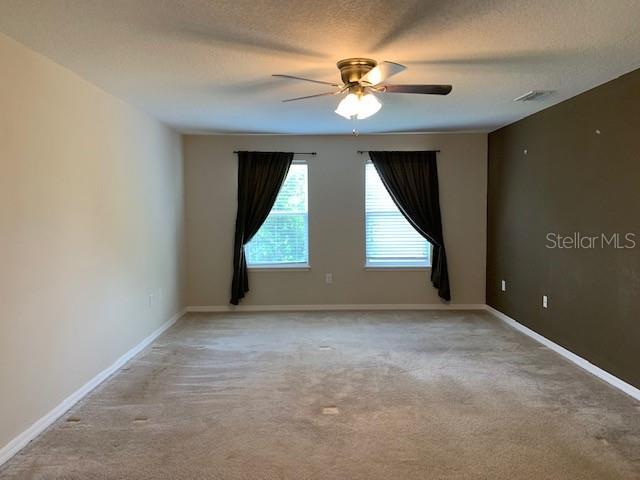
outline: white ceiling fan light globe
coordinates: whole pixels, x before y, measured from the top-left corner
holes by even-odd
[[[335,113],[347,119],[351,119],[352,117],[357,115],[359,110],[359,99],[357,95],[352,93],[350,93],[341,100],[336,109]]]
[[[365,119],[375,114],[381,109],[382,105],[381,103],[373,94],[369,93],[361,97],[359,103],[359,111],[357,117],[359,120]]]
[[[347,119],[351,119],[354,117],[361,120],[370,117],[379,111],[382,105],[376,97],[372,94],[366,94],[361,96],[351,93],[342,99],[335,111],[337,114],[342,116]]]

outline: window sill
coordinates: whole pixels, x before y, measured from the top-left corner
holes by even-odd
[[[427,271],[431,270],[431,266],[375,266],[365,265],[364,269],[368,271]]]
[[[248,270],[258,272],[284,272],[293,271],[297,272],[304,271],[309,271],[311,268],[309,264],[287,264],[279,265],[274,265],[248,266]]]

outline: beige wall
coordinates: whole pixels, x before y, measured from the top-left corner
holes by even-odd
[[[181,308],[183,225],[181,138],[164,126],[64,69],[0,34],[0,247],[0,448],[160,326]],[[149,293],[155,297],[149,307]]]
[[[357,149],[440,149],[438,164],[445,239],[448,251],[453,304],[485,303],[486,183],[487,161],[487,136],[483,134],[434,134],[430,135],[328,136],[184,136],[185,179],[187,212],[188,272],[187,303],[193,306],[228,304],[232,271],[231,260],[236,208],[237,161],[233,149],[319,152],[317,157],[307,157],[309,165],[309,197],[310,271],[250,272],[250,291],[244,301],[244,305],[335,304],[421,304],[439,303],[436,290],[431,287],[425,271],[373,271],[364,269],[364,156],[356,153]],[[333,273],[333,285],[325,285],[324,274]]]

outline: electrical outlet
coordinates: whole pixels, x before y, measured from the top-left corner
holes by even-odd
[[[501,282],[501,291],[505,292],[506,290],[506,282],[507,281],[503,280]]]
[[[548,308],[548,299],[547,295],[543,295],[542,298],[542,304],[543,308]]]
[[[326,273],[325,276],[325,283],[328,284],[332,284],[333,282],[333,277],[332,273]]]

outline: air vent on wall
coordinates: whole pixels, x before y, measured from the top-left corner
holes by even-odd
[[[554,91],[542,90],[532,90],[514,99],[514,101],[523,101],[521,102],[527,101],[538,100],[550,96]]]

